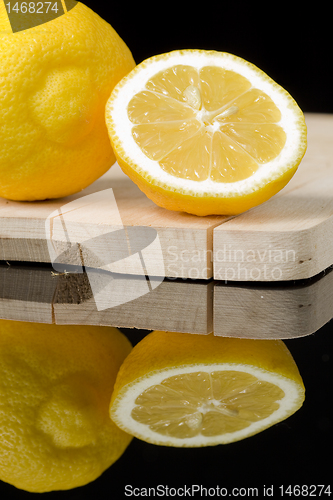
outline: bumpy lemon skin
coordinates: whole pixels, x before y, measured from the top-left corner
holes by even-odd
[[[4,320],[0,320],[0,404],[1,408],[0,431],[0,480],[26,491],[38,493],[70,489],[85,485],[96,479],[122,455],[132,440],[132,436],[122,431],[109,419],[108,408],[115,379],[120,366],[132,348],[130,342],[119,330],[109,327],[46,324]]]
[[[242,339],[216,336],[212,333],[207,335],[197,335],[186,333],[163,331],[154,331],[142,339],[132,350],[123,363],[118,373],[111,401],[111,407],[119,392],[126,386],[130,385],[138,379],[156,371],[182,366],[206,363],[210,365],[216,363],[238,363],[252,365],[265,370],[280,374],[297,382],[304,388],[303,382],[295,361],[282,340]]]
[[[2,126],[0,130],[0,196],[11,200],[30,201],[64,197],[80,191],[89,185],[106,172],[116,162],[108,135],[104,117],[105,104],[113,88],[135,65],[131,52],[113,28],[90,9],[80,2],[65,14],[51,21],[23,31],[12,33],[5,8],[1,1],[0,16],[0,111]]]

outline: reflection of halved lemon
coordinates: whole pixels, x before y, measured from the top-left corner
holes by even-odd
[[[118,374],[110,406],[111,417],[120,428],[147,442],[164,445],[184,447],[206,446],[237,441],[257,433],[293,414],[301,406],[304,399],[304,386],[296,365],[290,353],[282,341],[270,340],[250,340],[216,337],[212,335],[198,336],[181,333],[154,331],[136,345],[124,362]]]
[[[131,348],[128,339],[116,329],[109,327],[49,325],[0,320],[0,435],[0,479],[22,489],[32,492],[40,492],[69,489],[87,484],[95,479],[121,456],[131,440],[131,436],[123,432],[110,420],[108,411],[112,391],[118,369]]]
[[[306,128],[303,114],[291,96],[257,67],[233,55],[211,51],[193,50],[182,50],[153,57],[138,65],[116,86],[106,106],[106,121],[114,151],[121,167],[149,198],[162,207],[193,213],[198,215],[239,213],[268,199],[282,188],[292,177],[305,152],[306,146]]]

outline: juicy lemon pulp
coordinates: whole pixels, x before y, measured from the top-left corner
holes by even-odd
[[[190,438],[200,435],[210,437],[242,430],[254,423],[268,417],[279,408],[279,402],[285,395],[284,391],[274,384],[263,380],[244,372],[227,370],[223,371],[187,373],[166,378],[159,384],[151,386],[137,397],[130,416],[137,422],[147,425],[151,430],[163,435],[175,438]]]
[[[277,157],[285,145],[286,135],[282,127],[277,124],[281,118],[281,112],[269,96],[262,91],[254,88],[248,79],[233,71],[213,66],[204,66],[200,70],[188,65],[176,65],[159,72],[149,79],[144,90],[136,94],[129,103],[127,110],[129,119],[133,123],[132,134],[135,141],[142,151],[151,159],[157,161],[162,169],[176,177],[198,181],[202,181],[209,178],[216,182],[230,183],[248,178],[264,164]]]

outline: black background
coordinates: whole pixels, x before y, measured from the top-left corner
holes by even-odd
[[[110,23],[130,48],[137,64],[153,55],[179,49],[194,48],[224,51],[237,55],[256,65],[287,90],[294,98],[304,112],[333,113],[331,64],[332,58],[332,30],[329,11],[320,3],[277,2],[221,1],[196,3],[183,1],[159,3],[136,2],[129,3],[96,0],[83,2]]]
[[[327,484],[332,482],[332,470],[330,453],[332,449],[332,322],[311,336],[286,341],[302,375],[306,389],[306,400],[302,408],[287,420],[251,438],[228,445],[196,449],[181,449],[150,445],[135,439],[120,459],[98,479],[89,485],[66,492],[55,492],[44,494],[46,498],[86,499],[95,497],[116,500],[125,498],[124,489],[127,484],[141,488],[161,484],[173,487],[196,484],[208,487],[257,487],[261,492],[264,486],[275,485],[274,498],[280,498],[278,485]],[[84,2],[113,26],[130,48],[137,64],[149,56],[177,49],[189,48],[212,49],[233,53],[255,64],[290,92],[304,112],[333,113],[331,73],[331,38],[330,15],[323,3],[233,2],[174,3],[120,2],[104,2],[100,1]],[[4,483],[0,483],[0,494],[3,499],[35,497]],[[144,334],[134,331],[129,335],[134,344]]]

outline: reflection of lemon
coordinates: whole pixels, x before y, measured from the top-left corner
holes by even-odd
[[[293,414],[302,404],[304,397],[304,386],[296,365],[290,353],[282,341],[270,340],[248,340],[217,337],[212,335],[202,336],[181,333],[154,331],[135,346],[124,362],[118,374],[110,406],[111,417],[120,428],[142,440],[161,445],[193,447],[233,442],[255,434]]]
[[[120,457],[132,438],[116,427],[109,417],[108,408],[117,372],[123,360],[132,348],[124,335],[114,328],[102,327],[48,325],[0,320],[0,396],[1,410],[0,433],[0,479],[22,489],[34,492],[69,489],[85,484],[97,478],[100,474]]]
[[[66,196],[81,190],[98,178],[114,163],[115,159],[108,136],[104,118],[105,104],[114,86],[135,64],[128,48],[111,26],[80,2],[67,13],[51,21],[23,31],[12,34],[4,3],[0,0],[0,114],[1,118],[0,137],[0,196],[17,200],[36,200]]]
[[[240,58],[230,54],[199,50],[183,50],[155,56],[139,64],[114,88],[106,107],[106,120],[110,136],[119,164],[147,196],[160,206],[174,210],[180,210],[199,215],[239,213],[266,200],[279,191],[292,177],[305,152],[306,146],[306,128],[303,114],[289,94],[255,66]]]

